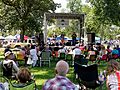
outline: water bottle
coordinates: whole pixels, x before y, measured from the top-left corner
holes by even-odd
[[[103,82],[104,81],[104,77],[103,72],[100,72],[99,78],[98,76],[100,82]]]
[[[103,73],[104,76],[104,80],[106,80],[106,70],[104,70]]]

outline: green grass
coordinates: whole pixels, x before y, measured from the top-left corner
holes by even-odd
[[[35,78],[34,76],[37,86],[37,88],[40,90],[42,89],[42,87],[46,80],[50,79],[55,77],[55,71],[54,67],[55,69],[55,64],[52,64],[50,68],[46,66],[44,67],[38,67],[32,68],[30,69],[32,73],[33,75],[34,73]],[[68,72],[67,77],[71,80],[75,82],[74,78],[73,67],[70,67],[69,74]]]
[[[51,62],[52,63],[50,68],[47,66],[42,67],[38,67],[30,68],[30,69],[32,73],[33,75],[34,73],[36,84],[37,84],[37,88],[40,90],[42,89],[42,87],[46,80],[53,78],[54,78],[55,74],[55,69],[54,71],[55,65],[55,63]],[[70,67],[69,74],[68,72],[67,76],[73,83],[78,84],[76,80],[75,79],[74,71],[73,67]],[[105,62],[103,63],[101,63],[98,68],[99,70],[99,72],[105,70],[106,68],[107,63]],[[106,89],[106,85],[104,82],[103,89],[104,90],[108,90]]]
[[[38,90],[41,90],[43,85],[45,82],[47,80],[55,77],[55,69],[54,71],[55,65],[56,64],[53,60],[51,63],[50,69],[48,66],[38,67],[31,68],[33,67],[28,67],[33,75],[34,75],[34,77]],[[78,84],[76,80],[75,81],[74,68],[72,67],[70,67],[69,74],[68,72],[67,76],[73,83]],[[98,65],[98,70],[99,72],[105,70],[107,65],[107,63],[105,62],[101,62],[99,66]],[[103,89],[101,90],[107,90],[106,85],[104,82]]]

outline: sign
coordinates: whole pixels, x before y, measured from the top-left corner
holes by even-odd
[[[57,19],[57,25],[56,23],[57,27],[65,27],[69,26],[69,19]]]

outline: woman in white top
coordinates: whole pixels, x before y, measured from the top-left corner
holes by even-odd
[[[37,52],[37,51],[34,45],[31,46],[30,54],[31,58],[33,61],[33,68],[36,64],[38,59]]]

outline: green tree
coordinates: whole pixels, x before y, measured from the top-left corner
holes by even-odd
[[[56,4],[52,1],[54,0],[1,0],[3,6],[0,7],[2,8],[1,11],[2,15],[1,18],[6,20],[5,24],[8,24],[8,28],[11,28],[12,31],[13,27],[15,29],[21,30],[21,41],[23,41],[24,35],[26,31],[34,31],[32,32],[37,31],[37,33],[40,29],[41,30],[43,19],[44,13],[47,12],[51,12],[55,10],[56,8]],[[4,15],[3,13],[4,11]]]
[[[72,13],[80,13],[81,11],[82,5],[81,4],[81,0],[67,0],[68,2],[67,6],[70,10]]]
[[[90,0],[92,7],[93,5],[94,10],[94,14],[98,17],[99,21],[100,21],[105,24],[111,24],[115,25],[120,26],[120,0]]]

